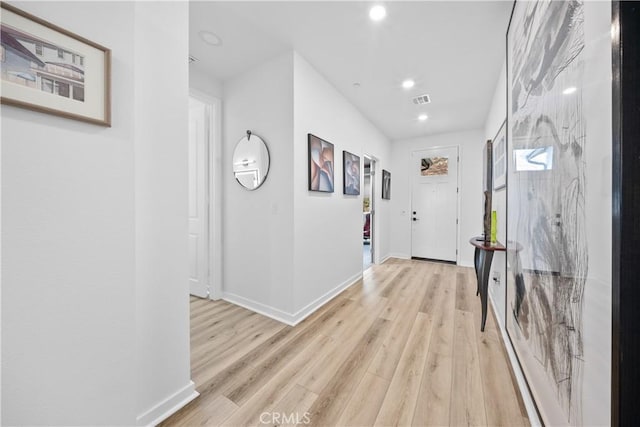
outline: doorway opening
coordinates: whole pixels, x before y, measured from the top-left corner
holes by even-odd
[[[189,222],[188,238],[189,246],[189,294],[202,298],[221,299],[221,207],[219,150],[220,132],[220,101],[191,89],[189,100],[188,168],[189,198],[188,202]]]
[[[458,147],[440,147],[417,151],[413,151],[411,158],[412,183],[411,214],[411,238],[412,258],[426,259],[456,263],[458,252],[458,171],[459,160]]]
[[[368,269],[371,265],[375,263],[375,249],[374,240],[375,232],[374,228],[375,208],[375,161],[371,156],[364,155],[363,196],[363,270]]]

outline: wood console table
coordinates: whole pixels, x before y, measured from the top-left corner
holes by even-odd
[[[506,251],[506,247],[498,242],[494,243],[487,241],[482,237],[475,237],[470,239],[470,244],[475,247],[474,262],[477,280],[477,291],[476,295],[480,294],[482,310],[481,331],[484,331],[486,321],[487,313],[488,289],[489,277],[494,251]]]

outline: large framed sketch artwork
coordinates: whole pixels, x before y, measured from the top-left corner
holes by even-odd
[[[547,425],[609,425],[611,410],[611,217],[612,84],[611,3],[570,0],[566,1],[516,1],[507,33],[507,147],[507,280],[506,317],[507,331],[542,421]]]

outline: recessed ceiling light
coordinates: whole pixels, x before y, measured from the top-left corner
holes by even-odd
[[[386,16],[386,11],[385,7],[380,5],[376,5],[371,8],[369,12],[370,19],[374,21],[379,21],[383,20]]]
[[[563,94],[568,95],[573,93],[577,91],[577,88],[575,87],[569,87],[564,90],[563,89]]]
[[[402,81],[402,87],[405,89],[409,89],[413,87],[414,87],[415,83],[413,80],[409,79]]]
[[[423,121],[427,120],[428,118],[427,114],[421,114],[418,116],[418,120]]]
[[[199,34],[200,38],[206,43],[213,46],[219,46],[223,43],[220,37],[212,32],[208,31],[200,31]]]

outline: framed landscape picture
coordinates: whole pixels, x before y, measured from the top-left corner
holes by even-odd
[[[389,200],[390,200],[391,196],[391,175],[389,171],[383,170],[382,171],[382,199]]]
[[[439,157],[427,157],[421,159],[420,168],[420,176],[444,176],[448,175],[448,162],[449,158],[444,156]]]
[[[312,134],[308,134],[308,159],[309,185],[308,189],[311,191],[326,192],[334,192],[334,145]]]
[[[55,25],[2,2],[2,11],[0,23],[1,31],[1,103],[105,126],[111,126],[110,101],[110,50]]]
[[[343,151],[343,193],[346,195],[360,195],[360,157],[346,151]]]

